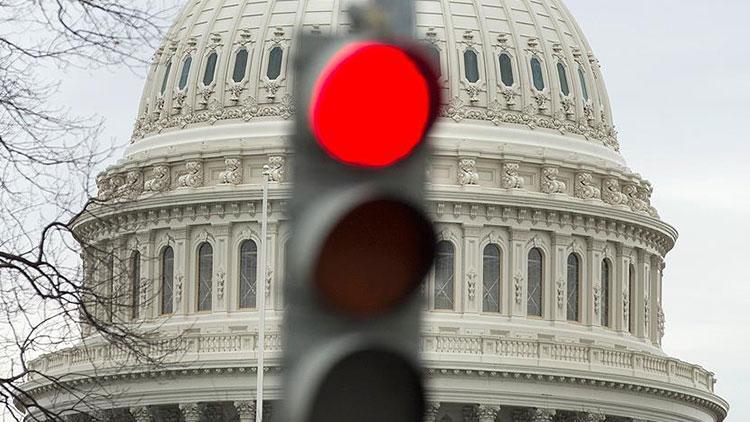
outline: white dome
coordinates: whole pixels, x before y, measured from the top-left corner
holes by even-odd
[[[611,110],[599,66],[577,23],[559,0],[532,1],[496,0],[471,3],[460,1],[417,0],[417,37],[439,52],[442,84],[446,101],[442,114],[445,122],[457,122],[494,128],[526,129],[557,135],[553,138],[541,136],[536,145],[591,154],[619,166],[623,165],[612,121]],[[129,155],[134,156],[161,146],[190,143],[190,139],[216,142],[213,146],[222,148],[217,131],[181,133],[178,140],[170,134],[176,131],[211,126],[223,127],[239,121],[286,121],[293,115],[294,103],[290,93],[294,75],[289,72],[295,47],[295,32],[300,30],[311,33],[346,33],[350,28],[346,1],[273,1],[211,0],[188,2],[156,56],[144,93]],[[506,140],[505,131],[486,131],[489,139]],[[246,67],[236,65],[239,50],[247,51]],[[440,136],[442,125],[435,133]]]

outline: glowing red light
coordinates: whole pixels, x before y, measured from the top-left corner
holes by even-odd
[[[428,76],[420,65],[400,47],[371,41],[363,41],[349,44],[336,53],[326,66],[315,84],[308,112],[310,126],[319,143],[333,157],[345,163],[366,167],[384,167],[395,163],[408,156],[422,140],[432,120],[433,90]]]

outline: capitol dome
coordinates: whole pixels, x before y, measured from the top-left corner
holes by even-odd
[[[666,355],[660,347],[665,328],[662,300],[664,258],[674,246],[678,233],[660,218],[651,201],[652,185],[628,167],[620,151],[601,68],[577,23],[561,0],[418,0],[416,37],[427,46],[439,71],[444,100],[440,118],[429,138],[432,149],[427,171],[429,211],[439,233],[438,258],[424,285],[425,311],[421,342],[429,400],[426,422],[596,421],[721,422],[729,405],[715,394],[713,373]],[[85,255],[86,281],[106,293],[120,293],[122,305],[104,317],[136,322],[179,344],[180,353],[167,359],[156,371],[136,364],[86,326],[82,344],[38,359],[31,364],[52,374],[90,374],[114,392],[97,418],[128,421],[250,421],[254,414],[258,335],[257,295],[267,297],[265,415],[271,414],[280,392],[282,293],[289,227],[285,208],[290,194],[290,164],[295,158],[287,141],[292,132],[294,111],[292,62],[299,34],[345,34],[351,29],[346,0],[189,0],[152,60],[132,138],[124,157],[97,178],[101,204],[76,222],[76,232],[97,248]],[[63,408],[74,401],[39,377],[28,380],[37,401]],[[260,239],[261,195],[264,176],[270,178],[269,236]],[[268,244],[267,274],[258,274],[258,244]]]

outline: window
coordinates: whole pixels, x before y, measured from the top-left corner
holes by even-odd
[[[570,254],[567,261],[567,321],[580,321],[579,305],[580,279],[580,261],[577,255],[573,254]]]
[[[160,92],[163,95],[165,92],[167,87],[169,76],[171,70],[172,62],[168,62],[164,72],[163,79],[161,87]]]
[[[140,293],[140,286],[141,270],[140,266],[141,257],[139,252],[135,251],[131,257],[131,319],[139,319]]]
[[[527,292],[527,313],[532,316],[543,317],[542,301],[543,297],[542,289],[543,271],[543,258],[541,250],[537,248],[532,248],[528,255],[528,272],[527,277],[528,281]]]
[[[434,298],[434,308],[439,309],[452,310],[454,307],[454,266],[455,254],[453,244],[447,241],[440,241],[437,246],[437,251],[435,263]]]
[[[183,90],[187,87],[190,70],[192,62],[192,57],[188,56],[184,60],[181,73],[179,82],[177,87],[181,90]]]
[[[514,77],[512,63],[510,55],[506,53],[502,53],[499,57],[500,70],[502,83],[507,87],[510,87],[514,85]]]
[[[242,48],[236,53],[235,58],[232,80],[237,83],[242,82],[245,78],[248,60],[248,49]]]
[[[636,330],[636,298],[635,267],[631,264],[628,269],[629,291],[629,330],[631,334],[635,334]]]
[[[500,312],[500,289],[501,267],[501,251],[497,245],[488,245],[484,248],[483,259],[483,312]]]
[[[255,242],[251,240],[245,240],[240,247],[240,275],[239,308],[256,308],[257,274],[257,246]]]
[[[198,254],[198,311],[210,311],[212,307],[212,286],[213,264],[213,253],[212,246],[208,243],[204,243],[199,247]]]
[[[214,81],[215,77],[215,72],[218,60],[218,55],[216,52],[212,52],[208,57],[206,63],[203,79],[203,85],[207,86],[211,85]]]
[[[562,63],[558,63],[557,66],[558,73],[562,94],[566,96],[570,95],[570,90],[568,81],[567,72],[565,67]]]
[[[173,313],[174,276],[174,253],[172,247],[168,247],[162,252],[161,273],[161,314],[169,314]]]
[[[545,88],[545,84],[542,67],[541,63],[539,59],[535,57],[533,57],[530,62],[531,66],[533,83],[534,86],[537,91],[543,91]]]
[[[610,302],[611,265],[608,259],[603,259],[601,267],[601,295],[600,299],[601,303],[601,325],[605,327],[610,327],[610,314],[609,310]]]
[[[435,73],[438,78],[442,77],[441,56],[441,52],[437,47],[433,45],[429,45],[427,48],[429,56],[430,61],[433,69]]]
[[[581,85],[582,94],[585,101],[589,101],[589,95],[585,74],[581,68],[579,68],[578,71],[580,81]]]
[[[269,58],[267,72],[267,76],[269,80],[274,80],[278,78],[281,73],[282,62],[283,56],[283,49],[277,46],[272,48],[269,53]]]
[[[475,83],[479,81],[479,75],[478,58],[477,53],[473,50],[469,49],[464,52],[464,57],[465,77],[467,81],[471,83]]]

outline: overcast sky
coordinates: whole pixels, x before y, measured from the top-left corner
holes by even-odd
[[[718,374],[717,392],[733,406],[727,422],[750,421],[750,402],[747,398],[750,376],[750,291],[748,245],[750,238],[750,177],[748,171],[750,104],[750,3],[745,0],[567,0],[602,64],[614,110],[623,153],[631,168],[652,181],[655,187],[654,203],[664,219],[679,230],[681,239],[667,258],[664,293],[667,327],[664,348],[668,354],[701,365]],[[143,83],[143,76],[122,68],[93,71],[67,70],[60,98],[81,114],[97,113],[108,120],[103,142],[111,139],[124,147],[130,135]]]

